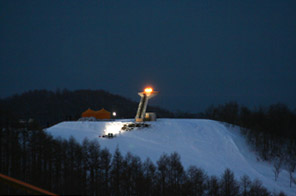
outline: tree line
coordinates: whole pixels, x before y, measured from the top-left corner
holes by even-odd
[[[48,127],[59,122],[69,120],[76,120],[81,117],[81,113],[90,108],[94,110],[98,110],[104,108],[111,112],[115,111],[117,114],[117,118],[134,118],[138,107],[138,102],[130,100],[121,96],[112,94],[103,90],[82,90],[70,91],[66,89],[62,90],[51,91],[45,90],[34,90],[15,95],[4,99],[0,99],[0,110],[9,112],[16,116],[17,118],[27,120],[31,118],[36,120],[43,127]],[[174,113],[158,107],[148,106],[147,111],[152,111],[157,113],[158,117],[174,117]]]
[[[262,184],[259,180],[251,180],[248,176],[244,176],[240,179],[236,180],[233,173],[230,169],[226,169],[221,176],[208,176],[202,169],[195,166],[190,166],[187,170],[183,167],[180,160],[180,156],[176,153],[169,154],[163,154],[155,164],[150,159],[142,160],[128,152],[124,157],[117,148],[113,155],[105,148],[101,148],[97,140],[90,141],[85,139],[81,145],[72,138],[68,140],[59,138],[55,139],[37,126],[35,122],[25,123],[20,123],[17,121],[1,121],[0,138],[0,172],[4,174],[21,180],[57,194],[64,195],[70,194],[89,195],[190,195],[229,196],[240,195],[245,196],[258,195],[267,196],[271,194]],[[25,194],[24,192],[0,183],[0,195],[13,194]],[[284,193],[278,193],[278,195],[284,195]]]

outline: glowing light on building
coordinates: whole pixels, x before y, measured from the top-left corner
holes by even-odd
[[[143,122],[145,117],[147,105],[148,104],[148,100],[152,98],[153,97],[158,94],[158,92],[153,90],[154,89],[150,87],[146,87],[143,92],[139,92],[138,95],[141,96],[141,100],[140,100],[136,116],[135,118],[136,122]]]
[[[150,87],[146,87],[148,88],[145,88],[144,92],[145,90],[145,93],[152,93],[153,91],[154,90]]]

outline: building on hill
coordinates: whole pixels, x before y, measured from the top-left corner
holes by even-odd
[[[89,108],[87,110],[83,112],[81,116],[84,118],[89,117],[94,117],[95,115],[95,111]]]
[[[104,109],[98,110],[100,111],[95,111],[89,108],[90,109],[88,109],[81,114],[82,118],[88,118],[92,117],[98,119],[98,120],[107,119],[111,119],[111,113],[103,108]]]
[[[95,116],[93,116],[97,119],[111,119],[111,113],[103,108],[103,109],[100,110],[95,112]]]

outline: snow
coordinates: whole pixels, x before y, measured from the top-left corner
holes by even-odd
[[[284,191],[288,195],[296,195],[296,184],[291,189],[289,186],[289,174],[287,170],[282,170],[277,181],[275,183],[272,163],[260,161],[258,161],[256,155],[250,148],[246,142],[244,137],[240,134],[239,127],[231,127],[219,122],[211,120],[189,119],[158,119],[157,121],[148,123],[152,126],[148,128],[137,129],[130,131],[120,131],[122,126],[128,122],[132,122],[132,120],[102,121],[92,122],[85,121],[69,122],[63,122],[51,127],[46,131],[56,137],[68,138],[72,135],[80,144],[85,138],[98,140],[102,148],[106,147],[113,153],[117,146],[124,156],[128,151],[140,157],[143,161],[148,157],[155,163],[163,153],[169,154],[175,152],[180,154],[182,163],[185,168],[191,165],[195,165],[205,170],[208,175],[212,175],[221,176],[225,169],[229,168],[234,172],[237,179],[246,174],[253,180],[257,177],[269,191],[274,192]],[[117,137],[111,139],[98,137],[110,133],[117,134]]]

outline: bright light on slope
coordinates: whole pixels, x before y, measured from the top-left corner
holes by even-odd
[[[104,131],[105,136],[106,135],[108,135],[108,133],[117,134],[119,134],[123,125],[123,123],[121,122],[109,122],[111,123],[106,123]]]

